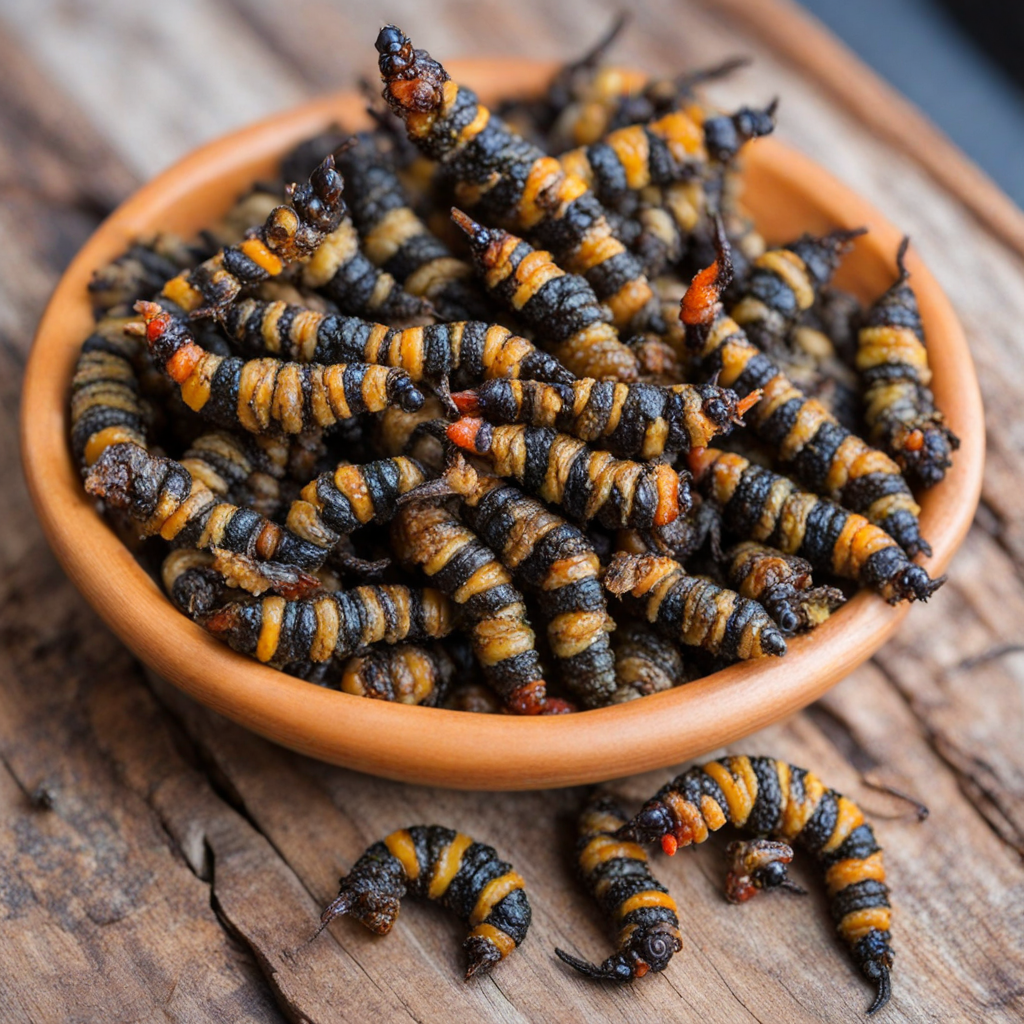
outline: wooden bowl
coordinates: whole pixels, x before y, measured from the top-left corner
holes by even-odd
[[[22,411],[23,460],[32,497],[50,543],[69,576],[112,629],[142,661],[197,700],[264,736],[316,758],[394,779],[466,789],[519,789],[561,786],[611,779],[680,762],[745,736],[806,706],[871,655],[893,634],[909,607],[891,608],[871,592],[861,592],[813,634],[792,640],[787,657],[740,664],[685,686],[615,707],[550,718],[520,718],[390,704],[318,688],[236,654],[178,612],[115,535],[86,494],[69,449],[68,387],[78,351],[93,322],[86,287],[92,271],[117,256],[138,236],[160,228],[187,236],[214,222],[252,181],[272,176],[280,155],[336,119],[351,127],[365,123],[364,102],[356,93],[321,98],[206,145],[143,187],[105,221],[75,258],[55,290],[38,330],[26,375]],[[877,211],[813,163],[770,138],[752,145],[746,163],[746,199],[764,235],[777,242],[806,231],[868,225],[871,230],[845,262],[840,283],[866,301],[880,294],[894,279],[894,254],[901,236]],[[962,443],[951,473],[923,497],[922,529],[936,553],[925,565],[932,574],[943,572],[968,529],[980,494],[984,449],[983,412],[973,363],[955,314],[935,280],[912,252],[909,262],[930,347],[936,398]],[[453,75],[478,89],[485,100],[542,89],[553,66],[504,60],[453,61]]]

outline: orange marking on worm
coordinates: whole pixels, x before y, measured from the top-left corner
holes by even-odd
[[[762,395],[762,389],[756,389],[744,398],[739,401],[737,405],[737,417],[741,417],[754,406],[759,402]]]
[[[694,325],[710,323],[713,318],[716,306],[719,301],[720,295],[718,284],[719,274],[719,263],[716,259],[710,266],[698,272],[693,279],[680,304],[680,319],[686,325]]]
[[[480,454],[485,454],[476,447],[477,435],[484,422],[481,418],[464,417],[454,423],[449,425],[446,432],[448,438],[459,447]]]
[[[463,392],[452,393],[450,397],[460,414],[468,415],[472,415],[480,411],[479,400],[475,391],[465,391]]]
[[[678,848],[678,843],[673,834],[667,834],[661,837],[661,845],[664,853],[669,856],[674,856]]]

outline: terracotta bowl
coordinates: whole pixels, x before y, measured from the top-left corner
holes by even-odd
[[[31,493],[49,542],[72,580],[108,624],[144,663],[199,701],[269,739],[316,758],[394,779],[466,789],[518,789],[562,786],[615,778],[676,763],[737,740],[804,707],[870,656],[892,635],[909,609],[889,607],[875,595],[862,591],[812,635],[793,639],[787,657],[740,664],[680,688],[611,708],[543,719],[474,714],[390,704],[326,690],[295,679],[236,654],[180,614],[114,534],[86,495],[69,451],[68,392],[75,358],[93,320],[85,287],[93,270],[120,254],[135,237],[162,228],[187,236],[216,220],[252,181],[270,176],[281,154],[336,119],[351,127],[365,123],[362,99],[354,93],[317,100],[204,146],[142,188],[101,225],[62,277],[41,322],[26,374],[22,412],[23,459]],[[768,240],[862,224],[871,227],[843,266],[841,284],[866,300],[882,292],[892,280],[894,255],[901,233],[868,204],[807,159],[770,138],[752,145],[747,163],[746,200]],[[931,274],[911,252],[910,264],[931,351],[936,398],[962,442],[953,471],[923,498],[922,528],[936,552],[925,565],[933,575],[943,572],[969,527],[980,493],[984,448],[983,413],[974,367],[955,313]],[[477,88],[485,100],[542,89],[553,68],[547,64],[478,59],[453,63],[454,76]]]

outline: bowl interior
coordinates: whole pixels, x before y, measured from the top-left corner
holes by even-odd
[[[747,735],[807,705],[876,651],[893,632],[909,608],[891,608],[873,594],[860,592],[813,634],[793,639],[787,657],[740,664],[674,690],[611,708],[541,719],[475,714],[389,704],[321,689],[237,655],[177,612],[97,512],[85,493],[68,447],[68,387],[77,353],[93,322],[85,286],[93,270],[120,254],[132,239],[161,228],[187,236],[216,220],[250,183],[272,174],[282,153],[335,120],[354,128],[367,122],[360,95],[342,94],[317,100],[228,136],[196,151],[129,198],[97,231],[64,274],[41,321],[26,374],[22,410],[23,461],[31,493],[47,537],[69,576],[115,632],[148,666],[203,703],[270,739],[322,760],[405,781],[478,789],[539,788],[605,780],[677,763]],[[745,169],[747,203],[765,237],[777,242],[807,231],[867,225],[870,229],[844,263],[838,283],[868,301],[891,283],[900,233],[873,208],[806,158],[768,137],[751,146]],[[922,496],[922,527],[936,554],[924,563],[932,574],[942,573],[970,525],[980,492],[984,447],[983,414],[975,373],[963,333],[943,292],[912,250],[909,261],[929,342],[936,398],[963,444],[945,481]],[[542,89],[552,64],[499,60],[452,61],[453,76],[477,88],[484,100]]]

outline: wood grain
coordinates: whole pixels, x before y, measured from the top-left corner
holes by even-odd
[[[422,1020],[548,1021],[565,1014],[592,1020],[715,1022],[856,1020],[868,996],[830,932],[817,888],[808,899],[767,898],[733,909],[718,896],[722,867],[713,848],[656,861],[683,907],[686,948],[666,973],[626,990],[597,989],[566,973],[549,954],[555,943],[594,958],[608,954],[603,923],[571,880],[568,833],[581,790],[476,796],[397,785],[310,762],[245,733],[160,685],[151,685],[59,573],[35,526],[10,443],[0,447],[0,756],[0,953],[5,969],[0,1004],[2,1020]],[[1024,1016],[1023,867],[1020,855],[1024,656],[1008,648],[1021,641],[1024,438],[1019,411],[1024,389],[1024,266],[963,202],[778,58],[766,44],[702,5],[653,0],[639,9],[621,58],[658,72],[743,50],[757,56],[755,67],[718,92],[724,100],[784,96],[783,136],[832,169],[907,230],[959,310],[977,362],[988,409],[989,448],[982,513],[937,600],[914,614],[883,653],[806,712],[743,743],[812,767],[874,814],[897,900],[895,996],[885,1020],[1019,1020]],[[186,28],[169,37],[166,11],[179,5],[137,5],[128,21],[120,3],[52,4],[10,0],[0,38],[0,233],[20,244],[0,246],[0,420],[12,437],[19,378],[30,336],[50,287],[101,214],[149,173],[201,140],[293,100],[297,90],[342,87],[372,67],[367,51],[379,17],[370,7],[240,0],[216,10],[191,4]],[[380,941],[342,920],[308,946],[318,908],[363,847],[392,826],[445,819],[497,844],[527,877],[537,917],[524,949],[479,986],[457,981],[459,925],[430,906],[408,904],[392,936]],[[611,16],[585,3],[447,6],[443,14],[400,0],[388,14],[443,53],[520,52],[547,57],[575,53]],[[239,41],[236,57],[203,70],[202,97],[181,79],[179,54],[227,31]],[[165,87],[136,92],[109,69],[146,55]],[[867,788],[865,778],[892,784],[929,802],[932,817],[919,825],[900,802]],[[668,774],[661,771],[620,785],[630,799],[648,795]],[[235,110],[221,97],[239,97],[240,68],[260,69],[261,79]],[[151,164],[140,163],[148,132],[162,138]],[[100,62],[107,70],[86,89],[84,72]],[[57,33],[55,19],[70,17],[75,28]]]

